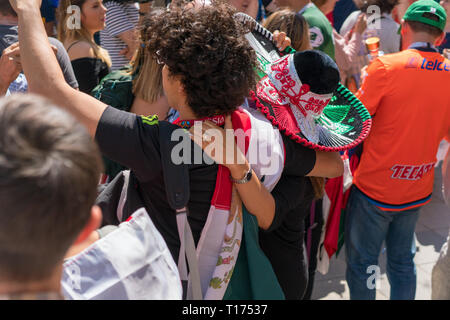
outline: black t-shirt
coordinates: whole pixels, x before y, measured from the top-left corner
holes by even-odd
[[[305,229],[305,219],[309,211],[314,196],[314,192],[309,178],[288,176],[287,178],[283,178],[279,183],[286,185],[290,182],[283,182],[284,179],[295,179],[295,183],[299,184],[296,188],[299,196],[289,200],[290,206],[283,211],[277,213],[276,219],[269,230],[265,231],[260,228],[259,237],[259,243],[263,251],[271,263],[280,285],[287,300],[300,300],[303,296],[306,290],[308,282],[308,262],[303,248]]]
[[[110,71],[108,66],[105,62],[98,58],[85,57],[77,59],[71,61],[74,72],[79,85],[79,90],[85,93],[90,94],[93,89],[100,83],[101,79],[107,75]]]
[[[139,181],[141,193],[148,212],[155,225],[165,240],[176,262],[180,243],[176,223],[175,212],[168,206],[162,171],[159,137],[159,125],[165,125],[169,127],[169,134],[180,127],[164,121],[157,123],[140,116],[108,107],[104,112],[99,122],[96,133],[96,139],[103,154],[112,159],[131,169]],[[304,176],[313,169],[315,162],[315,152],[299,145],[287,138],[283,138],[285,143],[286,155],[285,167],[286,171],[272,193],[275,199],[276,207],[275,218],[270,229],[276,229],[281,223],[287,213],[298,206],[302,199],[303,179],[291,175]],[[201,232],[206,221],[215,187],[218,164],[189,164],[190,199],[188,203],[188,218],[193,234],[195,242],[199,240]],[[199,147],[191,141],[191,151],[192,157],[198,151]]]

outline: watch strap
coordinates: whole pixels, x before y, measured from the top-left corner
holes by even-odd
[[[238,184],[244,184],[251,180],[251,178],[253,174],[251,166],[250,166],[249,170],[246,173],[243,178],[244,179],[235,179],[230,175],[230,179],[233,183]]]

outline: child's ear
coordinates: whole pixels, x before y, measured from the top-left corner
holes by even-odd
[[[91,233],[100,227],[102,220],[102,213],[101,208],[95,205],[91,209],[90,217],[87,223],[82,230],[73,244],[74,245],[75,245],[79,244],[87,239]]]

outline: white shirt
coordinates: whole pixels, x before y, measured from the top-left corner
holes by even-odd
[[[383,13],[380,18],[379,23],[380,28],[376,29],[375,28],[376,32],[380,39],[380,48],[385,54],[394,53],[400,51],[400,35],[397,33],[399,26],[392,18],[391,14]],[[355,11],[347,17],[342,26],[339,33],[344,36],[353,28],[356,22],[361,11]],[[363,42],[360,46],[364,46]],[[367,28],[365,32],[367,35]],[[364,33],[363,36],[364,39]]]

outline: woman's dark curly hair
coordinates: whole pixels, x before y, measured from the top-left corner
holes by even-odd
[[[256,82],[256,74],[254,70],[256,63],[256,55],[243,35],[247,32],[242,25],[233,18],[234,9],[222,2],[215,2],[210,6],[195,9],[179,6],[173,6],[168,10],[154,17],[147,27],[147,41],[146,46],[150,52],[168,67],[170,76],[179,76],[186,95],[188,105],[198,117],[205,117],[229,114],[242,104],[245,98],[254,87]]]

